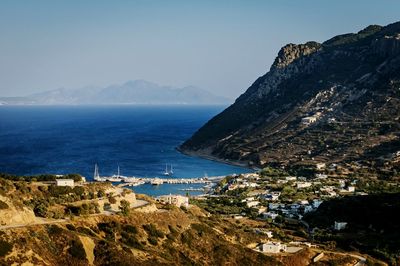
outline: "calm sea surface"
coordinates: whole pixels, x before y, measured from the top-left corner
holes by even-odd
[[[93,175],[94,163],[98,163],[100,175],[105,176],[116,174],[118,164],[121,170],[121,175],[144,177],[161,177],[165,169],[165,164],[172,164],[175,177],[183,178],[225,175],[235,173],[249,172],[250,170],[198,158],[190,157],[179,153],[175,148],[194,133],[201,126],[216,114],[223,110],[223,106],[204,107],[174,106],[163,107],[157,106],[41,106],[0,106],[0,172],[24,175],[47,173],[59,174],[74,173],[79,173],[91,180]],[[136,192],[157,195],[168,193],[176,193],[185,194],[184,188],[192,187],[197,188],[201,185],[162,185],[157,187],[148,185],[133,188]]]

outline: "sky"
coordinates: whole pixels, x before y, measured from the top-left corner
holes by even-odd
[[[0,96],[21,96],[58,88],[79,88],[89,86],[105,86],[124,83],[130,80],[143,79],[161,84],[180,87],[192,85],[206,89],[218,95],[235,98],[245,91],[255,79],[268,71],[280,48],[287,43],[302,43],[312,40],[321,42],[339,34],[358,31],[371,24],[386,25],[400,20],[400,0],[335,0],[272,0],[268,1],[246,0],[195,0],[133,0],[129,1],[77,0],[25,0],[0,0]]]

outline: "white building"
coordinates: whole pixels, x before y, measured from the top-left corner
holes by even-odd
[[[73,187],[74,185],[74,180],[72,179],[56,179],[56,186],[66,186]]]
[[[328,177],[328,175],[319,173],[318,173],[315,175],[317,179],[327,179]]]
[[[260,246],[260,250],[263,252],[270,253],[275,253],[286,252],[287,248],[287,246],[278,242],[268,242],[266,243],[265,243]]]
[[[307,188],[312,186],[312,183],[310,182],[297,182],[296,185],[298,189],[303,188]]]
[[[265,197],[266,201],[267,200],[275,201],[278,200],[281,194],[280,192],[272,192],[268,194]]]
[[[346,228],[347,224],[347,222],[336,222],[335,220],[334,225],[334,229],[338,231]]]
[[[189,198],[184,196],[178,195],[173,195],[169,194],[171,195],[164,195],[157,197],[157,200],[162,203],[165,204],[171,204],[176,206],[179,207],[183,206],[188,207],[189,205]]]
[[[353,186],[348,186],[347,189],[348,192],[355,192],[355,187]]]
[[[285,177],[285,180],[289,181],[293,181],[297,180],[297,177],[295,176],[289,176]]]
[[[269,219],[270,217],[273,221],[278,215],[278,214],[274,212],[267,212],[262,214],[264,219]]]
[[[302,121],[301,119],[302,124],[307,125],[309,125],[316,122],[317,120],[318,119],[314,116],[311,116],[307,117],[302,118]]]
[[[320,170],[325,169],[326,165],[325,163],[317,163],[316,166],[317,169]]]
[[[323,201],[322,200],[314,199],[312,203],[312,204],[314,208],[318,208],[322,203]]]
[[[246,203],[246,206],[249,208],[254,207],[260,204],[259,203],[258,201],[250,201]]]
[[[307,213],[313,211],[313,207],[310,205],[305,205],[304,208],[304,213]]]

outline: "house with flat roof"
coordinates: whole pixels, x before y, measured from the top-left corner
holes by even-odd
[[[56,179],[56,186],[66,186],[73,187],[74,185],[74,180],[72,179]]]

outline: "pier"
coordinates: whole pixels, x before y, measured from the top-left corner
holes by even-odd
[[[127,177],[120,178],[110,177],[99,177],[94,181],[103,182],[119,182],[122,184],[118,184],[119,187],[132,186],[136,186],[144,184],[160,185],[165,184],[209,184],[214,183],[220,180],[226,176],[215,176],[217,177],[197,178],[161,178],[157,177],[151,178]]]

